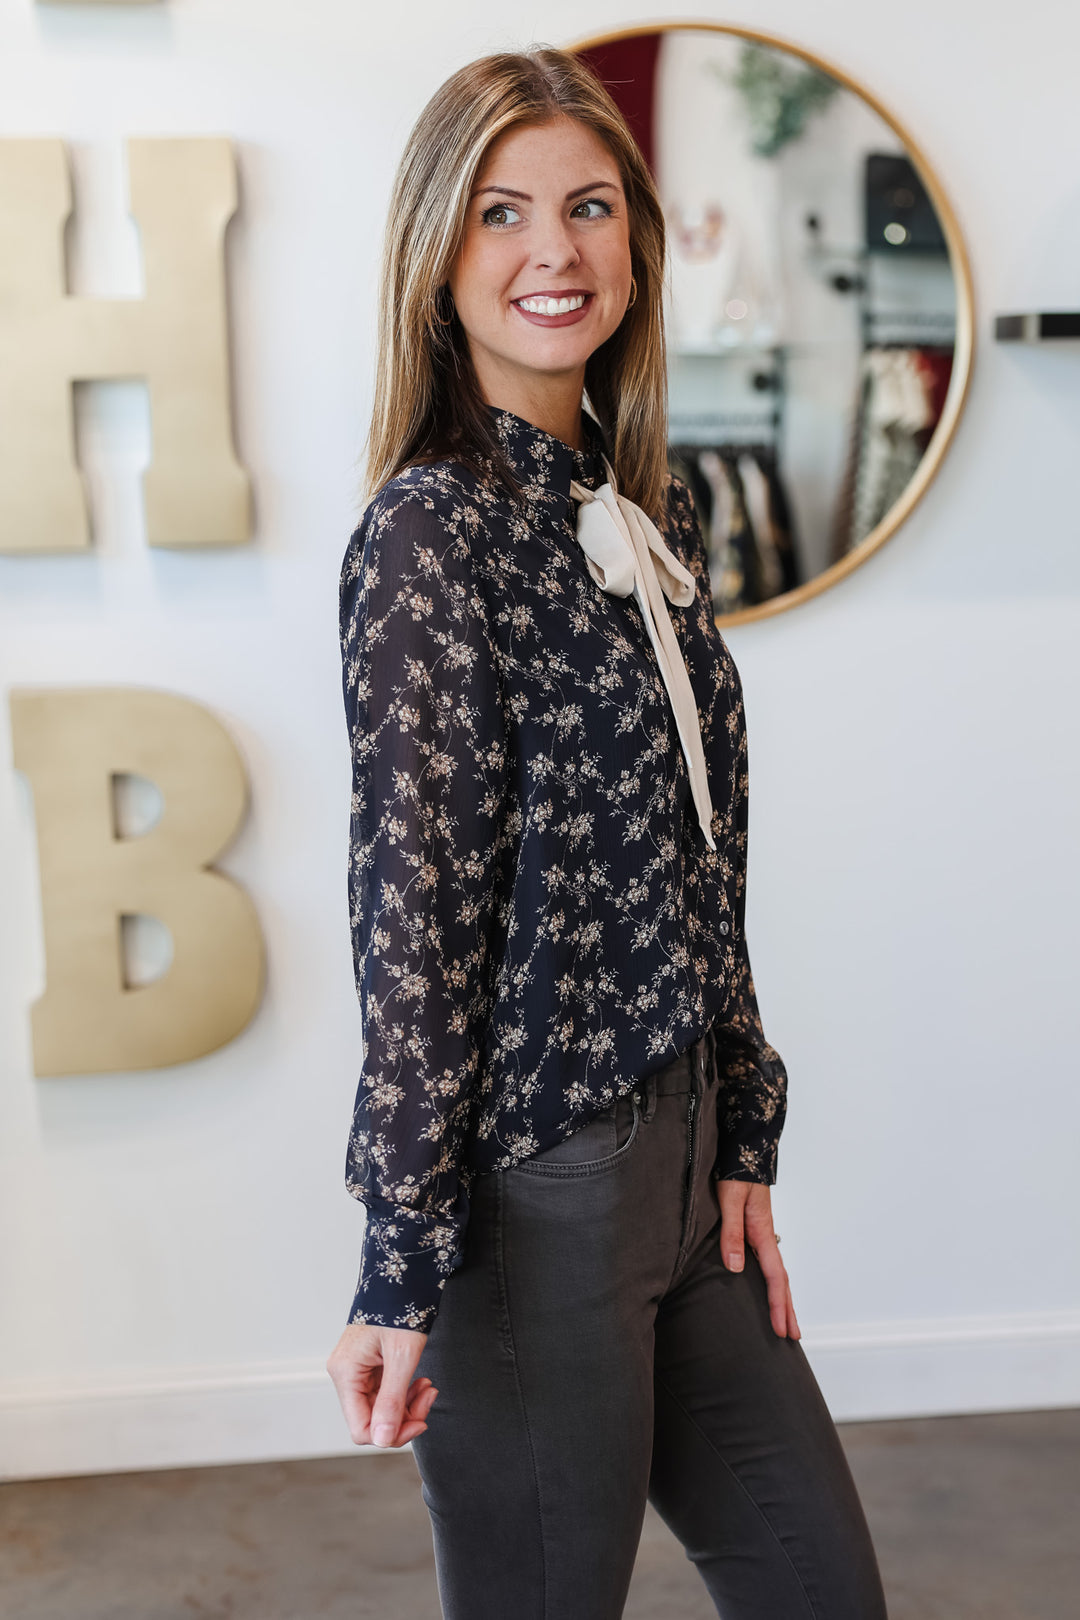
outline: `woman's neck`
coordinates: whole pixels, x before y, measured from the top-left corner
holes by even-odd
[[[543,432],[549,433],[577,451],[584,448],[581,420],[584,373],[579,376],[526,379],[517,374],[483,375],[484,368],[478,366],[478,380],[486,402],[496,408],[509,411]]]

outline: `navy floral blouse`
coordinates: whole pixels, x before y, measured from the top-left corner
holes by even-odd
[[[506,1169],[564,1138],[713,1028],[721,1080],[721,1147],[713,1175],[772,1184],[786,1104],[787,1072],[762,1032],[744,934],[747,821],[747,748],[740,678],[715,620],[705,550],[686,484],[671,480],[660,532],[698,582],[693,604],[669,609],[697,699],[712,802],[715,851],[702,838],[671,708],[638,604],[600,589],[577,542],[572,478],[592,489],[604,482],[600,428],[583,412],[586,449],[579,452],[509,412],[492,409],[499,438],[524,489],[523,500],[451,459],[407,467],[376,494],[350,539],[341,572],[340,618],[344,698],[353,760],[348,901],[365,1045],[347,1157],[347,1188],[367,1209],[360,1276],[349,1321],[429,1331],[446,1280],[460,1263],[474,1178]]]

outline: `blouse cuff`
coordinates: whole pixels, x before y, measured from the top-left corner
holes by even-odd
[[[347,1324],[363,1324],[409,1329],[428,1334],[438,1312],[443,1285],[461,1259],[461,1230],[457,1220],[391,1206],[380,1210],[367,1206],[360,1275]]]
[[[721,1085],[717,1099],[718,1117],[718,1147],[712,1174],[715,1179],[735,1179],[770,1184],[776,1182],[778,1146],[786,1115],[786,1071],[778,1053],[763,1041],[752,1056],[745,1053],[729,1056],[725,1065],[721,1051]]]
[[[743,1136],[735,1137],[721,1133],[720,1144],[712,1173],[713,1179],[735,1179],[774,1185],[777,1178],[778,1135],[770,1132],[768,1126],[762,1125]],[[721,1127],[724,1113],[721,1109]]]

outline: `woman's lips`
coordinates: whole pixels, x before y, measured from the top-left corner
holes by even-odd
[[[546,327],[561,327],[577,323],[588,315],[594,294],[575,292],[574,293],[529,295],[525,300],[512,300],[513,306],[523,318],[533,324]],[[578,299],[582,300],[580,307],[553,314],[541,313],[541,308],[555,302],[568,301],[574,304]],[[532,309],[524,308],[525,303],[533,305]]]

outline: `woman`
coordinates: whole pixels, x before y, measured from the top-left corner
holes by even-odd
[[[398,172],[387,229],[368,503],[342,566],[341,627],[353,773],[349,900],[366,1047],[349,1150],[348,1186],[368,1209],[360,1278],[348,1325],[328,1362],[355,1443],[413,1447],[433,1531],[440,1596],[446,1620],[616,1620],[626,1599],[647,1498],[673,1528],[723,1615],[875,1620],[885,1612],[873,1548],[836,1430],[805,1356],[769,1206],[786,1095],[785,1067],[762,1033],[745,943],[746,753],[740,681],[714,619],[705,551],[686,487],[667,473],[662,211],[649,172],[614,104],[584,65],[564,52],[482,58],[450,77],[418,118]]]

